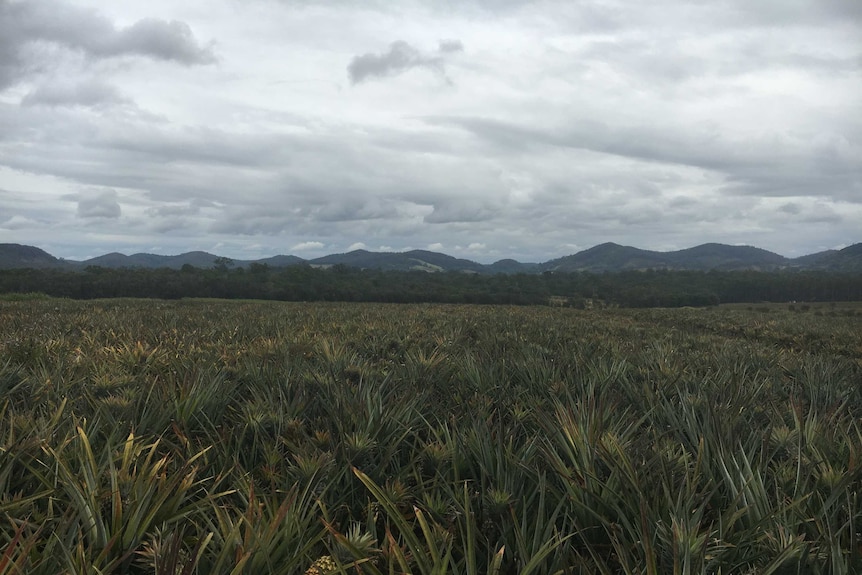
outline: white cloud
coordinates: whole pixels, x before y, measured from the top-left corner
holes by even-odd
[[[291,247],[291,251],[299,252],[311,250],[318,250],[323,248],[324,244],[320,242],[314,241],[305,241],[297,244]]]
[[[862,92],[861,9],[853,2],[752,3],[735,0],[691,4],[670,0],[619,7],[605,2],[467,1],[441,7],[433,3],[328,3],[249,1],[239,11],[231,0],[105,2],[97,0],[0,0],[0,213],[16,230],[0,226],[0,239],[62,249],[65,257],[158,245],[176,253],[221,244],[225,255],[239,259],[246,253],[317,252],[337,246],[377,246],[390,251],[444,243],[476,258],[498,256],[539,262],[609,240],[654,249],[684,248],[708,241],[753,244],[787,254],[858,242],[862,184],[862,132],[857,95]]]
[[[19,215],[16,214],[5,220],[0,222],[0,228],[11,230],[16,230],[30,228],[41,227],[42,224],[36,220]]]

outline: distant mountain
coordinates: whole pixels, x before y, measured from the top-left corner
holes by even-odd
[[[709,243],[691,248],[665,253],[670,260],[678,269],[720,270],[733,269],[772,270],[788,266],[791,261],[783,256],[758,248],[750,246],[735,246],[713,243]]]
[[[578,271],[600,272],[655,268],[667,266],[661,253],[624,246],[614,243],[604,243],[572,255],[556,259],[544,263],[539,266],[541,271],[569,272]]]
[[[828,250],[819,252],[795,258],[792,261],[794,265],[805,268],[816,267],[819,262],[823,261],[833,254],[837,253],[838,250]]]
[[[366,250],[355,250],[347,253],[330,255],[307,261],[312,266],[331,266],[340,264],[346,266],[367,269],[438,272],[443,271],[456,271],[482,273],[487,271],[484,265],[468,260],[455,258],[441,253],[422,250],[416,250],[405,252],[370,252]]]
[[[255,260],[228,260],[230,268],[248,267],[254,263],[277,267],[305,264],[317,267],[340,265],[364,269],[439,272],[453,271],[469,273],[502,274],[585,271],[595,273],[653,269],[684,270],[821,270],[853,273],[862,272],[862,242],[839,250],[829,250],[792,259],[752,246],[735,246],[711,243],[676,251],[663,252],[646,250],[614,243],[604,243],[575,254],[541,263],[522,263],[512,259],[504,259],[488,265],[427,250],[416,250],[405,252],[374,252],[359,250],[307,260],[291,255],[281,255]],[[89,266],[112,268],[165,268],[180,269],[186,264],[199,268],[213,268],[220,258],[214,254],[198,251],[172,256],[141,253],[129,255],[114,252],[80,262],[59,259],[36,247],[16,244],[0,244],[0,269],[27,268],[83,268]]]
[[[113,252],[106,254],[76,263],[85,266],[94,266],[110,268],[135,267],[141,267],[139,266],[134,266],[132,260],[133,256],[128,256],[118,252]]]
[[[574,271],[603,272],[655,269],[698,270],[738,270],[742,269],[763,270],[774,270],[789,266],[791,261],[775,253],[749,246],[734,246],[711,243],[677,251],[663,252],[645,250],[613,243],[605,243],[573,255],[549,261],[539,266],[542,271],[570,272]]]
[[[199,268],[211,268],[215,266],[220,256],[201,251],[195,251],[173,256],[167,256],[152,254],[140,253],[128,256],[115,252],[77,263],[82,266],[96,266],[108,268],[163,268],[180,269],[185,265],[189,265]],[[266,264],[271,267],[281,267],[299,264],[306,261],[296,256],[288,255],[281,255],[257,260],[229,260],[228,267],[247,267],[252,263]]]
[[[195,251],[173,256],[167,256],[143,253],[139,253],[128,256],[115,252],[80,262],[84,266],[96,266],[110,268],[166,268],[179,269],[188,264],[195,267],[206,268],[213,267],[218,256],[203,251]]]
[[[33,268],[41,268],[60,267],[64,265],[63,261],[58,259],[39,248],[26,245],[8,243],[6,244],[0,244],[0,269]]]
[[[284,267],[301,264],[307,261],[297,256],[289,255],[279,255],[271,257],[241,263],[255,263],[264,264],[273,267]]]
[[[830,250],[797,258],[792,261],[802,267],[818,270],[849,272],[862,272],[862,243],[858,243],[839,250]]]

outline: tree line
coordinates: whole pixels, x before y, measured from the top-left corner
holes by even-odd
[[[660,307],[705,306],[722,303],[862,301],[862,274],[845,274],[826,272],[690,271],[650,270],[595,274],[586,272],[498,275],[482,275],[459,272],[429,273],[425,272],[363,270],[339,265],[324,269],[303,265],[276,268],[253,263],[249,268],[231,268],[225,265],[207,269],[185,266],[181,269],[116,269],[89,267],[83,270],[32,269],[0,270],[0,293],[40,293],[51,296],[84,299],[127,297],[175,299],[187,297],[297,301],[343,301],[421,303],[462,303],[536,305],[550,304],[584,307],[595,301],[626,307]]]

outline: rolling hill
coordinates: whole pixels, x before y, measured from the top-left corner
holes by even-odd
[[[574,254],[542,263],[522,263],[512,259],[503,259],[487,265],[437,252],[418,250],[403,252],[375,252],[359,250],[307,260],[293,255],[279,255],[257,260],[227,260],[227,266],[235,268],[246,268],[255,263],[275,267],[306,265],[323,268],[338,265],[363,269],[494,274],[587,272],[596,273],[654,269],[681,270],[755,270],[764,271],[787,270],[817,270],[852,273],[862,272],[862,242],[837,250],[829,250],[791,259],[760,248],[710,243],[675,251],[659,252],[611,243],[604,243]],[[202,268],[214,268],[220,257],[207,252],[197,251],[171,256],[141,253],[126,255],[115,252],[82,261],[61,260],[37,247],[17,244],[0,244],[0,269],[29,268],[84,268],[90,266],[110,268],[164,268],[179,269],[186,265]]]
[[[656,269],[691,270],[775,270],[790,266],[792,261],[775,253],[749,246],[734,246],[712,243],[705,244],[683,250],[664,252],[645,250],[613,243],[605,243],[576,254],[553,260],[540,265],[541,270],[563,272],[584,271],[596,273],[618,271]]]
[[[173,256],[139,253],[128,256],[115,252],[80,262],[84,266],[97,266],[109,268],[166,268],[179,269],[187,264],[197,267],[206,268],[213,267],[218,256],[206,252],[196,251]]]
[[[58,259],[39,248],[31,246],[18,244],[6,243],[0,245],[0,269],[37,268],[54,268],[63,266],[64,262]]]
[[[307,261],[312,266],[325,266],[342,265],[367,269],[438,272],[443,271],[457,271],[483,273],[486,266],[466,259],[460,259],[444,254],[422,250],[414,250],[406,252],[372,252],[365,250],[355,250],[347,253],[330,255]]]
[[[800,262],[800,265],[808,269],[849,272],[862,272],[862,243],[858,243],[839,250],[830,250],[794,259],[793,262]]]

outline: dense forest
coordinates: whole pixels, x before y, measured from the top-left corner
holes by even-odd
[[[598,303],[628,307],[667,307],[716,305],[723,303],[861,301],[862,297],[862,274],[843,274],[826,272],[692,271],[637,271],[599,274],[580,272],[484,276],[460,272],[434,273],[362,270],[341,265],[321,269],[303,265],[279,268],[254,263],[250,268],[231,268],[225,264],[208,270],[185,265],[182,269],[112,269],[91,267],[78,271],[47,269],[0,270],[0,293],[35,293],[79,299],[129,297],[172,299],[191,297],[296,301],[353,301],[415,303],[419,302],[586,306]]]

